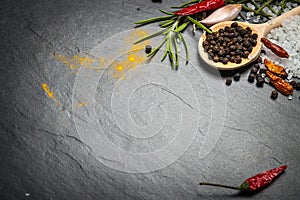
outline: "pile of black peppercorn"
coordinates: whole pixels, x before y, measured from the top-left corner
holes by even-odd
[[[260,68],[260,67],[258,63],[255,63],[252,67],[250,71],[250,73],[248,77],[248,81],[252,83],[253,83],[256,78],[256,83],[257,87],[263,87],[265,81],[264,76],[265,78],[266,68]]]
[[[213,60],[215,62],[221,62],[226,65],[228,62],[236,63],[238,64],[242,62],[242,58],[247,58],[252,51],[253,47],[257,46],[257,40],[258,36],[256,33],[252,33],[252,31],[249,27],[245,28],[241,27],[237,22],[233,22],[230,27],[228,25],[223,29],[219,29],[218,31],[211,34],[206,34],[206,38],[202,45],[204,49],[208,54],[209,59]]]

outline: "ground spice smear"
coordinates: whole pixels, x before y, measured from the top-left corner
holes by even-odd
[[[46,83],[42,83],[42,87],[45,92],[50,99],[54,100],[57,104],[59,106],[61,106],[61,104],[56,98],[52,90],[51,91],[49,87]]]
[[[63,55],[55,52],[53,55],[54,58],[70,68],[73,73],[77,73],[81,67],[91,70],[108,70],[114,78],[121,79],[126,72],[130,70],[134,69],[139,65],[143,64],[148,59],[144,52],[145,46],[149,45],[150,41],[148,40],[142,42],[137,44],[133,44],[138,38],[146,36],[150,34],[146,31],[140,29],[136,29],[124,37],[123,44],[120,44],[120,49],[117,50],[115,54],[111,55],[107,55],[102,57],[98,57],[90,55],[80,53],[73,55]],[[111,61],[116,58],[118,58],[114,61]]]
[[[75,74],[79,71],[80,67],[84,67],[89,69],[92,70],[98,70],[103,69],[103,64],[104,66],[106,61],[105,59],[101,57],[97,58],[93,58],[93,57],[81,54],[76,54],[72,56],[68,56],[59,54],[58,53],[54,53],[54,58],[70,68]]]

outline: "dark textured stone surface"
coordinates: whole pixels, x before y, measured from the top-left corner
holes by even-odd
[[[130,1],[76,1],[15,1],[3,0],[0,7],[0,50],[1,54],[0,65],[1,72],[0,87],[1,94],[0,111],[0,199],[14,200],[27,199],[83,199],[87,200],[98,199],[297,199],[300,195],[299,189],[300,153],[299,143],[300,111],[299,101],[296,97],[291,101],[280,94],[276,101],[269,98],[272,87],[257,88],[252,84],[247,83],[247,74],[242,74],[240,81],[225,88],[226,96],[226,115],[222,133],[212,151],[203,158],[199,158],[198,148],[201,144],[201,136],[197,137],[189,149],[177,160],[165,168],[147,173],[128,173],[112,169],[98,161],[90,147],[79,138],[73,119],[71,97],[76,75],[70,73],[70,69],[51,57],[54,52],[66,52],[72,54],[78,52],[89,53],[100,43],[113,35],[133,28],[133,21],[160,15],[158,8],[167,9],[184,1],[163,1],[159,3],[138,0]],[[286,163],[289,167],[281,177],[265,190],[252,196],[242,196],[233,191],[216,188],[200,187],[196,184],[200,181],[207,181],[225,183],[232,185],[240,184],[246,177]],[[41,86],[43,82],[47,83],[64,106],[58,107],[55,102],[46,96]],[[208,107],[202,106],[201,113],[210,112]],[[210,96],[218,96],[218,91],[212,90]],[[181,98],[176,96],[187,106],[192,107]],[[206,94],[197,93],[202,97]],[[201,65],[200,61],[196,65]]]

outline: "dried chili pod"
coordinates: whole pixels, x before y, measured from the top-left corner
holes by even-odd
[[[285,95],[289,95],[293,94],[293,86],[289,83],[281,78],[282,77],[277,76],[271,72],[269,71],[266,72],[267,75],[270,79],[271,84],[280,92]]]
[[[264,63],[268,70],[273,73],[277,75],[279,75],[285,77],[287,76],[287,72],[286,72],[284,67],[277,65],[270,60],[269,60],[265,58],[264,61]]]
[[[256,175],[245,180],[241,185],[236,187],[234,186],[229,186],[220,184],[208,183],[203,182],[199,183],[201,185],[205,185],[221,187],[238,190],[245,192],[253,192],[258,191],[262,189],[268,185],[276,178],[282,173],[285,172],[283,171],[287,168],[287,164],[283,166],[279,167],[260,173]]]
[[[281,47],[280,46],[276,44],[271,42],[271,41],[266,38],[261,38],[261,41],[264,45],[265,46],[269,49],[275,54],[280,57],[285,58],[289,58],[289,55],[286,50]]]
[[[186,7],[174,13],[175,15],[184,16],[195,14],[203,11],[207,11],[216,9],[224,5],[225,3],[225,1],[223,0],[205,0],[203,1],[202,1],[193,5]]]

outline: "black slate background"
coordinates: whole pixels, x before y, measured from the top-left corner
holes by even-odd
[[[160,3],[138,0],[122,1],[114,0],[110,1],[94,0],[90,1],[68,0],[64,1],[2,0],[0,4],[0,49],[1,53],[0,66],[1,72],[0,133],[0,199],[14,200],[25,199],[172,199],[297,199],[300,195],[299,189],[300,153],[299,143],[300,111],[299,91],[291,102],[281,95],[275,102],[268,97],[272,89],[266,86],[260,90],[246,81],[247,73],[243,74],[240,82],[226,88],[227,104],[227,113],[222,135],[213,151],[200,161],[195,158],[193,152],[187,153],[172,165],[160,170],[144,174],[131,174],[113,170],[98,162],[93,156],[89,147],[76,137],[76,132],[71,113],[71,96],[75,75],[70,75],[69,69],[53,59],[51,55],[56,51],[75,53],[79,51],[87,53],[108,37],[134,27],[132,21],[160,15],[158,9],[165,9],[183,2],[167,0]],[[249,196],[244,196],[228,190],[200,187],[196,184],[201,180],[233,184],[238,184],[246,178],[259,172],[287,163],[289,167],[285,173],[269,187],[260,193]],[[63,102],[64,107],[60,110],[46,95],[40,86],[41,82],[47,82]],[[137,7],[141,8],[138,12]]]

